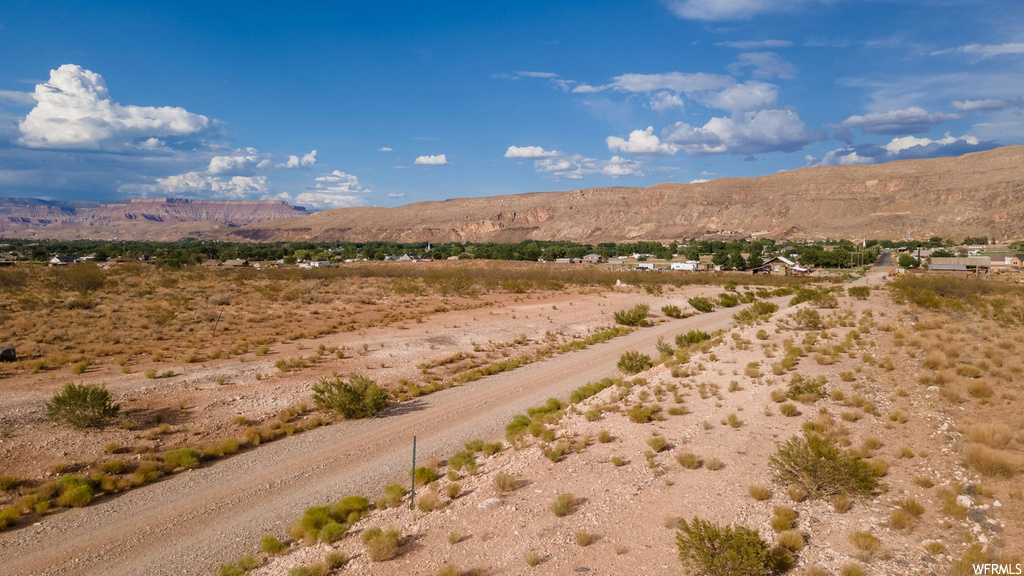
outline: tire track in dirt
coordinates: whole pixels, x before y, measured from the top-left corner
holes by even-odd
[[[306,507],[325,504],[351,492],[375,496],[386,483],[409,477],[412,433],[417,432],[419,457],[451,455],[470,439],[500,437],[510,417],[553,396],[564,397],[575,388],[604,377],[619,375],[615,365],[620,355],[630,349],[653,353],[656,341],[691,329],[716,330],[730,326],[735,309],[725,309],[681,320],[671,320],[616,339],[394,406],[384,418],[343,422],[287,438],[82,508],[50,516],[35,525],[0,534],[0,563],[7,574],[93,574],[116,575],[213,574],[218,564],[255,552],[260,537],[266,534],[284,535]]]

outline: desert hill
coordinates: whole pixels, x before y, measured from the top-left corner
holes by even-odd
[[[394,208],[353,208],[320,212],[304,218],[261,222],[232,232],[234,236],[258,240],[349,240],[515,242],[527,239],[593,242],[690,238],[720,231],[794,239],[988,236],[1003,239],[1024,237],[1024,145],[948,158],[904,161],[868,166],[812,167],[755,178],[729,178],[694,184],[659,184],[646,189],[618,187],[415,203]]]
[[[517,242],[530,239],[587,242],[683,239],[721,233],[799,239],[987,236],[999,240],[1024,238],[1024,146],[1012,146],[950,158],[902,161],[866,166],[811,167],[754,178],[728,178],[693,184],[662,183],[648,188],[615,187],[422,202],[392,208],[360,207],[310,213],[277,201],[237,202],[168,199],[134,200],[127,204],[59,203],[21,199],[0,199],[0,236],[25,237],[172,240],[185,237],[241,241],[278,241]]]

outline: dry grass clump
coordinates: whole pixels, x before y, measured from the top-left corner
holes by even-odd
[[[989,447],[998,449],[1006,447],[1013,438],[1013,433],[1008,425],[1001,423],[979,423],[968,426],[966,433],[967,437],[973,442],[985,445]]]
[[[881,541],[875,536],[868,532],[859,531],[853,533],[850,537],[850,541],[859,551],[858,555],[862,561],[868,561],[875,556],[881,545]]]
[[[363,533],[362,540],[365,548],[371,560],[375,562],[380,562],[390,560],[397,556],[399,546],[400,534],[398,530],[392,529],[385,531],[378,527],[367,528]]]
[[[511,474],[503,472],[498,472],[493,479],[493,483],[495,491],[498,495],[503,495],[516,489],[519,485],[519,480]]]
[[[579,546],[584,547],[588,546],[592,541],[592,536],[587,530],[583,529],[579,529],[574,532],[574,537],[575,541]]]
[[[579,505],[579,501],[572,493],[560,493],[550,507],[553,514],[557,517],[563,517],[575,511]]]
[[[702,460],[696,455],[690,452],[681,452],[676,457],[677,462],[684,468],[689,469],[697,469],[703,464]]]
[[[972,443],[965,448],[964,455],[967,464],[982,474],[988,476],[1000,476],[1011,478],[1017,475],[1024,466],[1020,459],[1009,452],[989,447],[982,444]]]
[[[748,493],[754,500],[763,501],[771,497],[771,490],[766,486],[758,484],[748,486]]]
[[[802,550],[806,544],[805,535],[801,532],[797,530],[786,530],[778,534],[777,539],[778,545],[794,552]]]

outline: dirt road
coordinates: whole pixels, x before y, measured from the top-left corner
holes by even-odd
[[[260,537],[268,533],[283,536],[307,506],[325,504],[351,492],[375,497],[385,483],[408,476],[413,431],[418,435],[418,454],[447,457],[472,438],[499,438],[511,416],[552,396],[565,397],[573,389],[602,377],[618,375],[615,364],[624,351],[639,350],[652,354],[658,337],[671,341],[676,334],[697,328],[709,331],[727,327],[736,309],[726,309],[686,319],[669,321],[596,346],[397,405],[382,419],[345,422],[281,440],[84,508],[53,515],[35,525],[0,534],[0,563],[5,574],[93,574],[116,575],[213,574],[218,563],[256,552]]]

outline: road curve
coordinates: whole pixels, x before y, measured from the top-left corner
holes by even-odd
[[[418,454],[451,455],[468,439],[500,437],[510,417],[553,396],[565,397],[575,388],[604,377],[618,375],[615,362],[628,349],[653,353],[659,336],[671,342],[675,335],[695,328],[710,331],[729,327],[737,307],[659,324],[607,342],[393,406],[384,418],[343,422],[290,437],[78,509],[48,516],[35,525],[0,533],[0,565],[9,576],[62,574],[147,575],[213,574],[218,564],[255,551],[260,537],[268,533],[283,536],[306,507],[332,502],[344,494],[377,495],[384,484],[407,475],[413,431],[418,435]]]

